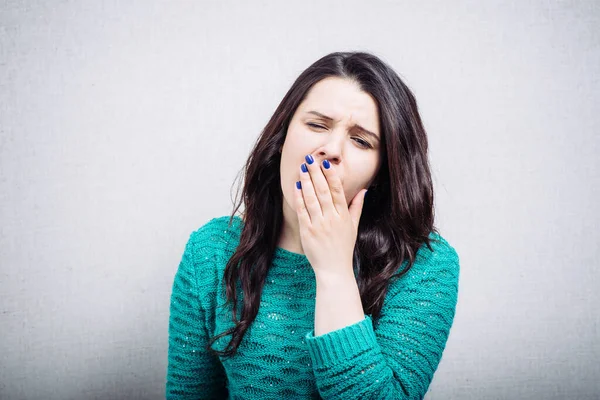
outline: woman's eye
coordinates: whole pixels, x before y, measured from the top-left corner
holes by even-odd
[[[369,143],[364,141],[364,140],[357,138],[356,142],[360,144],[362,147],[369,148],[371,147]]]
[[[366,148],[371,148],[371,145],[367,142],[359,138],[355,138],[355,140],[361,147]],[[319,129],[328,129],[325,127],[317,124],[311,123],[307,123],[308,126]]]

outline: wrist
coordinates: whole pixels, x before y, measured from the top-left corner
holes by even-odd
[[[356,279],[354,275],[354,270],[345,268],[343,269],[339,269],[325,270],[317,272],[315,274],[317,286],[342,286],[347,285],[350,283],[356,284]]]

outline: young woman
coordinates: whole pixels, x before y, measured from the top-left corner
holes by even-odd
[[[459,259],[456,252],[434,227],[434,195],[428,159],[428,142],[413,94],[389,66],[372,54],[361,52],[336,52],[319,59],[298,77],[264,129],[246,163],[242,196],[231,215],[213,218],[191,234],[174,280],[170,309],[168,366],[166,390],[167,398],[238,399],[421,399],[425,394],[443,353],[454,317],[458,291]],[[235,215],[243,200],[244,214]]]

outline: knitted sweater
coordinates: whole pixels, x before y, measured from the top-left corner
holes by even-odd
[[[234,358],[216,357],[205,350],[206,340],[234,326],[230,306],[224,307],[226,301],[223,275],[226,263],[237,247],[244,221],[236,215],[229,227],[229,215],[212,219],[190,235],[173,282],[170,307],[168,362],[166,378],[166,399],[423,399],[441,358],[454,318],[458,291],[459,259],[455,250],[439,235],[431,233],[433,253],[424,244],[417,253],[415,263],[407,274],[389,285],[379,320],[375,325],[369,314],[360,322],[314,337],[314,318],[316,287],[315,275],[306,256],[279,248],[275,250],[262,294],[257,317],[246,332]],[[214,347],[222,351],[232,337],[226,336],[215,342]],[[241,296],[238,290],[238,313],[241,312]]]

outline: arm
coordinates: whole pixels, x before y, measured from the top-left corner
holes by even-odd
[[[207,270],[212,267],[201,253],[197,245],[197,239],[198,233],[193,233],[188,242],[174,279],[172,290],[170,307],[169,328],[168,365],[167,371],[166,399],[219,399],[227,397],[226,383],[226,377],[218,358],[209,353],[205,348],[209,335],[205,320],[208,310],[198,299],[207,297],[201,295],[196,277],[196,272],[198,268],[204,272],[203,276],[212,276]]]
[[[340,329],[358,322],[364,319],[365,315],[361,301],[359,289],[351,266],[345,268],[341,267],[336,270],[351,272],[341,276],[335,275],[316,274],[315,328],[314,328],[315,336],[319,336],[335,330]]]
[[[438,242],[432,242],[433,253],[425,247],[418,252],[416,262],[408,273],[390,285],[384,302],[379,320],[375,328],[369,315],[358,322],[315,337],[311,331],[305,336],[320,394],[325,399],[359,398],[364,399],[423,399],[442,356],[454,317],[458,290],[459,259],[457,253],[444,239]],[[326,306],[322,306],[320,318],[326,320]],[[354,289],[347,289],[348,294]]]

